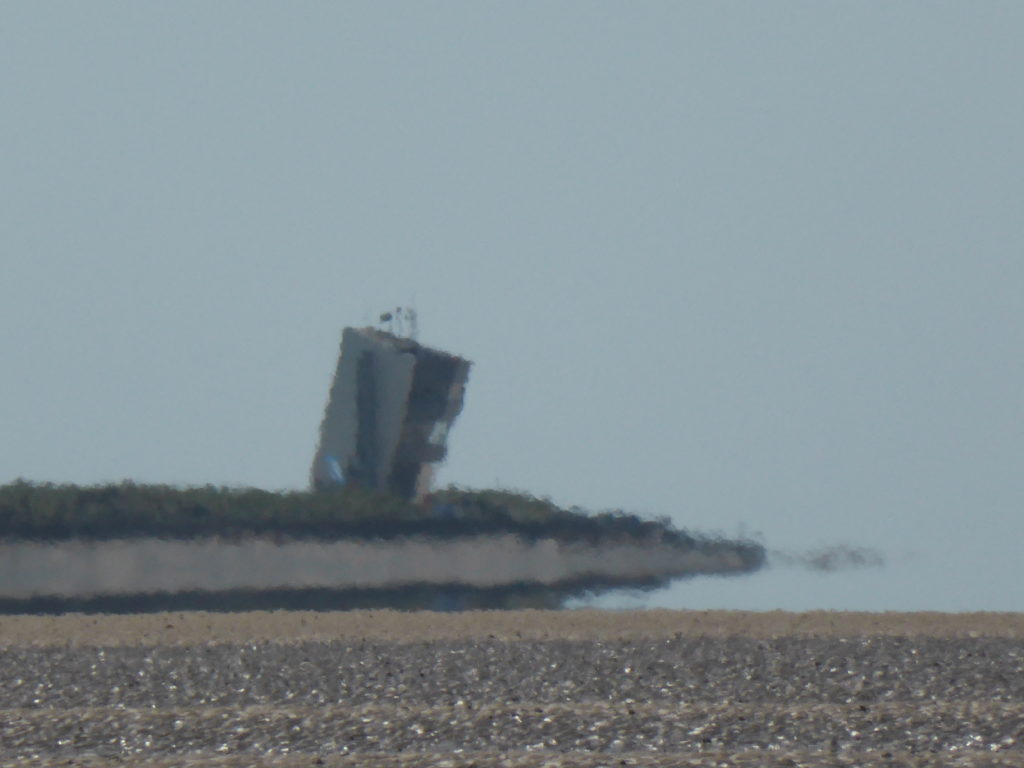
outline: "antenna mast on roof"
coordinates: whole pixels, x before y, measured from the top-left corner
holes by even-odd
[[[393,310],[380,313],[379,322],[381,329],[396,336],[416,340],[418,335],[418,319],[416,310],[410,307],[404,309],[400,306]]]

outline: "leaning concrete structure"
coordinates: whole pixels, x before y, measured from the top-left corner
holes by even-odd
[[[415,340],[372,328],[344,328],[340,354],[321,428],[319,442],[310,474],[314,490],[352,482],[417,501],[429,492],[434,472],[446,455],[446,436],[461,409],[471,363],[461,357],[421,345]]]

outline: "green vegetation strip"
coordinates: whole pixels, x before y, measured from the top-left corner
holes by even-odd
[[[233,488],[209,486],[183,488],[161,485],[141,485],[130,482],[92,486],[44,484],[20,481],[0,487],[0,538],[48,540],[102,540],[143,537],[186,539],[209,537],[275,536],[323,539],[388,539],[425,534],[441,538],[508,533],[529,539],[550,538],[568,541],[605,541],[625,538],[651,540],[682,546],[706,548],[715,544],[672,527],[667,520],[652,521],[619,511],[588,514],[577,508],[565,510],[546,500],[507,491],[444,489],[419,505],[356,486],[313,492],[274,492],[251,488]]]

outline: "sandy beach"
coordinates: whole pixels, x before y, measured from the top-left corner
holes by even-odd
[[[786,636],[876,636],[993,637],[1024,639],[1024,613],[858,612],[813,611],[809,612],[680,611],[666,610],[610,611],[590,610],[556,611],[476,611],[453,613],[372,610],[343,612],[312,612],[282,611],[239,613],[194,612],[124,615],[0,616],[0,645],[180,645],[218,643],[329,641],[338,639],[401,642],[449,641],[494,638],[509,640],[555,640],[663,639],[678,636],[743,636],[763,638]]]
[[[132,616],[0,616],[0,764],[29,766],[311,766],[627,766],[1024,765],[1024,614],[921,614],[537,611],[458,613],[346,612],[342,613],[175,613]]]

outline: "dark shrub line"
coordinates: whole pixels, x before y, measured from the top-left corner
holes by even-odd
[[[607,512],[591,515],[577,508],[565,510],[546,500],[507,491],[448,488],[434,494],[423,504],[415,505],[398,498],[354,486],[315,492],[274,492],[256,489],[207,486],[181,488],[163,485],[141,485],[130,482],[93,486],[38,484],[20,480],[0,487],[0,538],[51,540],[96,540],[144,537],[187,539],[208,536],[236,537],[254,535],[325,539],[389,539],[420,534],[448,538],[508,532],[532,540],[547,538],[569,541],[593,541],[623,538],[661,541],[691,547],[698,542],[687,533],[674,528],[666,521],[648,521],[630,513]]]

